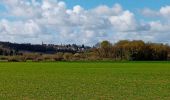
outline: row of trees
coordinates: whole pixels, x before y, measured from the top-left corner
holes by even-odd
[[[168,45],[161,44],[155,43],[146,43],[140,40],[129,41],[127,40],[123,40],[113,44],[112,44],[108,41],[104,41],[100,43],[99,47],[93,49],[93,52],[100,58],[111,58],[115,60],[125,60],[140,61],[157,60],[167,60],[168,58],[168,54],[170,49]]]
[[[0,60],[13,61],[29,61],[27,60],[36,61],[86,61],[106,60],[123,61],[121,60],[136,61],[159,61],[168,60],[168,56],[170,53],[170,47],[167,45],[155,43],[146,43],[140,40],[129,41],[127,40],[122,40],[118,42],[114,44],[113,44],[108,41],[104,41],[98,44],[97,46],[83,52],[71,53],[67,52],[63,53],[61,52],[57,52],[53,54],[37,53],[33,52],[29,53],[23,52],[22,54],[17,52],[13,50],[7,49],[1,50],[0,48],[0,56],[1,54]],[[5,55],[8,54],[10,55]],[[2,54],[1,53],[2,50]]]

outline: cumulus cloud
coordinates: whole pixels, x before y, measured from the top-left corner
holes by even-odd
[[[7,20],[1,20],[0,24],[0,28],[1,34],[5,35],[9,35],[14,36],[12,35],[19,36],[33,37],[37,37],[35,36],[39,34],[37,33],[40,33],[41,29],[40,28],[34,21],[30,20],[29,20],[26,22],[19,21],[15,22],[11,22]]]
[[[122,11],[123,13],[123,9],[121,5],[119,4],[114,4],[113,8],[112,6],[111,8],[105,5],[101,5],[97,7],[94,9],[93,8],[94,13],[99,14],[101,16],[106,16],[119,15]]]
[[[170,6],[165,6],[163,7],[162,7],[158,10],[153,10],[149,8],[145,8],[139,11],[145,16],[148,17],[161,17],[165,18],[170,19],[169,15],[170,17]]]
[[[157,18],[157,20],[155,20],[147,22],[149,24],[150,28],[150,29],[151,30],[147,31],[149,35],[153,37],[153,39],[151,39],[159,42],[170,43],[170,37],[169,39],[170,33],[170,16],[169,18],[170,14],[170,6],[166,5],[168,6],[164,6],[157,10],[153,10],[148,8],[146,8],[142,10],[141,11],[142,15],[144,15],[146,17],[153,18]]]
[[[164,17],[169,18],[170,14],[170,6],[164,6],[166,7],[162,7],[160,10],[160,14]]]
[[[149,8],[145,8],[141,10],[140,9],[140,13],[145,16],[148,17],[159,17],[160,15],[160,13],[156,11]]]
[[[46,0],[2,0],[2,1],[6,8],[6,13],[1,16],[4,16],[0,20],[0,39],[8,41],[21,42],[41,43],[43,41],[49,43],[76,43],[81,44],[83,43],[89,45],[94,44],[102,40],[109,40],[113,42],[117,41],[120,39],[133,39],[154,40],[158,36],[160,32],[165,32],[167,37],[167,35],[169,24],[156,21],[147,22],[143,23],[136,19],[134,13],[128,10],[124,10],[120,4],[115,4],[111,7],[104,5],[100,5],[94,8],[87,10],[79,5],[75,5],[72,9],[68,9],[66,4],[62,1]],[[163,16],[167,18],[169,13],[169,8],[168,6],[162,7],[158,13],[155,11],[145,9],[144,14],[157,15],[161,14]],[[155,34],[151,34],[151,32],[155,32]]]

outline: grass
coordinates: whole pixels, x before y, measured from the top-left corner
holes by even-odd
[[[43,63],[39,63],[30,62],[26,63],[0,63],[0,100],[61,100],[120,100],[170,100],[170,62],[132,62],[134,63],[128,62],[124,63],[98,62],[91,62],[87,63],[77,62],[68,63],[70,62]]]

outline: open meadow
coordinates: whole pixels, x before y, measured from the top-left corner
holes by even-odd
[[[102,100],[161,100],[170,100],[170,62],[132,62],[122,63],[100,62],[43,62],[37,63],[33,62],[17,63],[8,63],[2,62],[4,63],[0,63],[0,100],[56,100]]]

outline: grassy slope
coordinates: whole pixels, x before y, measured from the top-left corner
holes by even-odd
[[[63,63],[65,62],[57,63],[33,63],[0,63],[0,99],[6,99],[17,100],[21,99],[30,100],[36,100],[49,99],[47,100],[56,99],[64,99],[68,100],[70,99],[74,100],[76,99],[80,100],[85,99],[83,100],[94,99],[102,99],[129,100],[170,100],[170,63],[144,63],[146,62],[140,63]]]

